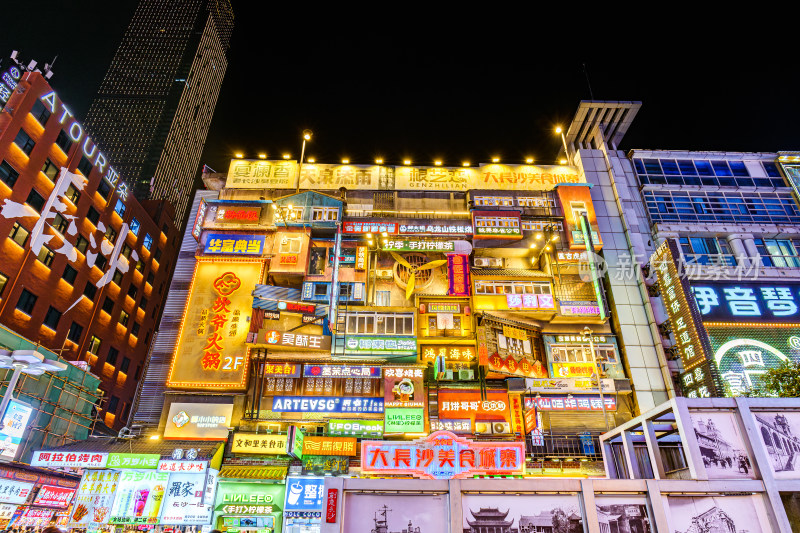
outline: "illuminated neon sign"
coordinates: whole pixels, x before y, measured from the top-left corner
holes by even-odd
[[[692,291],[704,322],[739,322],[744,318],[757,322],[762,318],[765,322],[800,323],[800,284],[788,282],[782,283],[745,283],[737,281],[729,282],[704,282],[692,283]]]
[[[511,475],[524,473],[525,450],[523,442],[475,442],[446,431],[437,431],[426,437],[412,442],[394,441],[362,441],[361,457],[362,461],[361,471],[365,474],[385,474],[408,475],[424,479],[453,479],[470,477],[481,474],[501,474]]]

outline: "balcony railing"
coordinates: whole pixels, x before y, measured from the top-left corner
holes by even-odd
[[[599,441],[599,437],[596,435],[585,436],[575,435],[558,435],[546,434],[541,437],[541,445],[534,445],[531,437],[526,438],[526,444],[527,454],[535,459],[556,458],[585,458],[593,460],[602,460],[602,453]]]

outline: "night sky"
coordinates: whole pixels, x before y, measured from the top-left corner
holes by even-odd
[[[662,10],[639,20],[611,19],[609,12],[625,9],[609,3],[603,13],[585,13],[585,23],[572,23],[579,5],[561,4],[562,13],[521,10],[462,9],[445,13],[429,8],[393,3],[355,9],[233,0],[236,17],[229,67],[201,162],[223,171],[236,150],[253,157],[261,150],[276,158],[287,151],[299,158],[301,130],[311,128],[315,136],[306,153],[322,163],[335,163],[346,156],[354,163],[370,163],[379,155],[391,164],[408,157],[416,164],[429,164],[438,158],[453,166],[467,159],[477,164],[498,155],[504,162],[520,162],[529,155],[541,163],[553,163],[561,143],[553,133],[555,124],[568,124],[580,100],[591,97],[582,65],[586,63],[595,99],[643,101],[643,107],[620,147],[744,151],[800,150],[797,43],[783,37],[778,14],[747,13],[746,20],[730,21]],[[79,118],[84,116],[137,3],[131,0],[69,2],[40,0],[4,5],[1,54],[5,57],[14,49],[43,63],[58,55],[51,83]]]

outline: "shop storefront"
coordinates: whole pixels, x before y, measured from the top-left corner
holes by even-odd
[[[283,521],[283,507],[286,486],[282,483],[254,482],[246,482],[220,479],[217,488],[214,509],[214,527],[228,533],[281,533]]]
[[[324,477],[289,477],[286,481],[286,497],[284,505],[284,533],[319,533],[321,528],[322,514],[324,498]]]

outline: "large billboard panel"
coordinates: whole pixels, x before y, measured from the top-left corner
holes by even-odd
[[[583,531],[583,519],[579,497],[575,494],[528,494],[524,495],[514,494],[491,494],[463,493],[461,499],[463,531],[470,532],[494,531],[493,527],[499,524],[498,531],[508,531],[512,524],[519,524],[519,531],[532,532],[564,532]]]
[[[449,503],[447,494],[372,494],[347,491],[345,494],[343,522],[343,531],[351,533],[395,532],[404,531],[449,532]]]
[[[248,364],[248,352],[245,344],[252,307],[252,292],[256,284],[260,283],[264,264],[259,261],[199,261],[196,267],[179,339],[170,369],[167,386],[182,388],[214,388],[239,389],[244,388]]]

